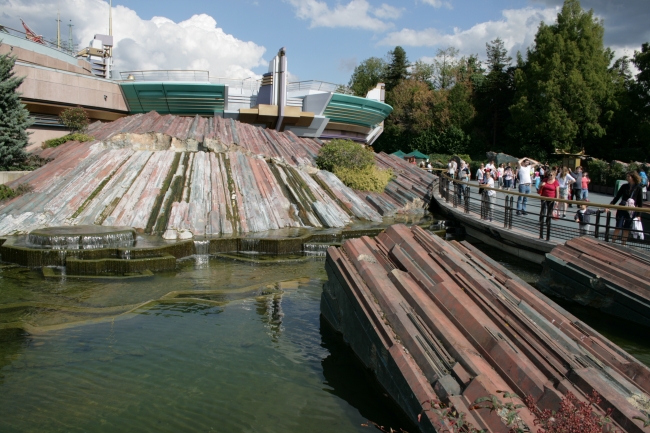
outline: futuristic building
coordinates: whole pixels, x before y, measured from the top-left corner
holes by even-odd
[[[44,41],[37,41],[29,34],[2,27],[0,53],[10,52],[17,57],[15,73],[26,78],[19,89],[25,103],[33,118],[31,145],[39,145],[44,140],[68,133],[59,122],[58,115],[68,107],[83,106],[92,120],[111,121],[130,114],[156,111],[160,114],[195,116],[217,116],[280,131],[291,131],[298,136],[324,139],[345,138],[364,144],[373,143],[383,130],[383,122],[393,109],[384,102],[384,89],[381,83],[364,98],[337,92],[339,85],[319,81],[287,82],[287,52],[283,47],[270,63],[268,72],[260,80],[211,77],[208,71],[176,70],[137,71],[121,72],[119,79],[111,74],[113,37],[109,35],[96,35],[87,48],[75,53]]]

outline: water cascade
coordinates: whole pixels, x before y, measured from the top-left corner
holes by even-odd
[[[194,240],[194,244],[195,252],[194,256],[195,260],[195,269],[201,269],[209,267],[209,252],[210,240]]]
[[[325,257],[327,250],[331,245],[326,243],[305,243],[303,247],[303,254],[310,256]]]
[[[258,253],[260,245],[260,238],[242,238],[240,241],[240,252],[247,253]]]
[[[77,250],[82,249],[86,250],[108,248],[130,247],[135,244],[136,233],[134,229],[127,227],[115,227],[90,225],[88,226],[74,226],[52,227],[35,230],[29,233],[27,240],[27,245],[31,247],[37,248],[61,250]]]

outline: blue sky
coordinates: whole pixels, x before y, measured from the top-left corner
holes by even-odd
[[[499,35],[513,55],[531,44],[540,21],[553,22],[562,0],[415,0],[401,1],[347,0],[209,1],[193,0],[176,1],[114,0],[113,5],[116,67],[121,70],[140,69],[209,69],[212,75],[245,77],[266,72],[266,64],[281,46],[287,46],[290,72],[296,80],[317,79],[346,84],[355,65],[371,56],[382,57],[397,44],[404,46],[410,60],[430,60],[439,48],[454,46],[464,55],[472,53],[484,56],[485,44]],[[77,43],[84,45],[96,33],[106,32],[108,5],[104,0],[0,0],[0,24],[15,28],[20,26],[19,15],[38,32],[48,37],[54,37],[56,9],[60,9],[63,23],[73,21]],[[650,7],[647,0],[583,0],[582,7],[591,8],[605,23],[607,44],[616,50],[618,55],[631,54],[644,42],[650,41]]]

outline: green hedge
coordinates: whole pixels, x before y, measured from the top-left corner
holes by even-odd
[[[94,140],[94,137],[86,134],[80,133],[72,133],[61,137],[53,139],[47,140],[43,143],[42,148],[53,148],[70,141],[86,142]]]
[[[361,169],[335,168],[333,173],[347,186],[355,190],[370,191],[380,193],[384,192],[387,185],[393,177],[393,173],[391,169],[383,170],[379,169],[375,166],[372,166]]]

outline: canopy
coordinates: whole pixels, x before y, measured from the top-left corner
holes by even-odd
[[[397,157],[402,158],[406,155],[403,151],[399,150],[391,154]]]
[[[429,156],[422,153],[416,150],[403,156],[408,158],[410,157],[413,157],[417,159],[429,159]]]

